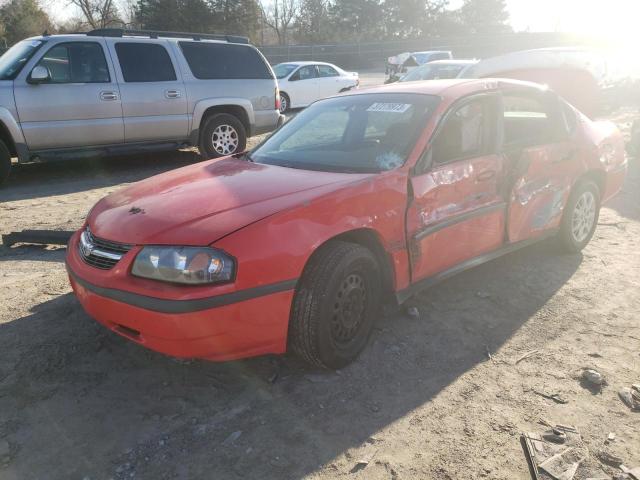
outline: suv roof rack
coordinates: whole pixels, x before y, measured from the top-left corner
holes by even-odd
[[[249,37],[235,35],[215,34],[194,33],[163,31],[139,30],[114,28],[105,28],[101,29],[95,29],[86,33],[89,36],[117,37],[134,36],[140,36],[152,38],[182,38],[196,40],[217,40],[226,41],[232,43],[238,43],[249,44]]]

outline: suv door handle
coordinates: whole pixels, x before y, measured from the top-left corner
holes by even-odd
[[[103,101],[113,101],[118,100],[118,95],[116,92],[110,91],[101,91],[100,94],[100,99]]]
[[[165,93],[165,97],[169,99],[180,98],[181,96],[181,92],[178,90],[166,90]]]

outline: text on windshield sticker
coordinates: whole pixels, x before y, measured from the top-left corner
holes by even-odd
[[[407,111],[411,106],[411,104],[401,103],[386,103],[376,102],[366,109],[370,112],[382,112],[399,113],[403,113]]]

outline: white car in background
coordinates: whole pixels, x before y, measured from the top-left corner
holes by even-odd
[[[292,108],[305,107],[317,100],[331,96],[359,86],[359,76],[357,72],[347,72],[333,64],[318,62],[305,61],[303,62],[287,62],[276,65],[273,69],[279,85],[280,93],[280,112],[283,113]]]

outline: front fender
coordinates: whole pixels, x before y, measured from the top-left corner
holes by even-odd
[[[242,107],[246,114],[251,128],[255,123],[255,115],[252,103],[245,98],[235,97],[214,97],[200,100],[195,104],[193,112],[191,131],[193,132],[199,128],[204,114],[210,107],[227,106],[237,106]]]
[[[16,148],[18,154],[19,160],[23,161],[28,159],[28,151],[22,131],[16,119],[9,109],[0,106],[0,121],[4,126],[8,132]]]
[[[312,254],[322,245],[331,239],[352,231],[365,229],[375,233],[388,257],[395,279],[394,291],[408,286],[408,259],[405,246],[404,214],[406,206],[406,175],[392,173],[363,180],[316,198],[301,202],[298,206],[275,213],[214,242],[212,246],[226,251],[238,260],[238,268],[236,280],[238,289],[299,278]]]

